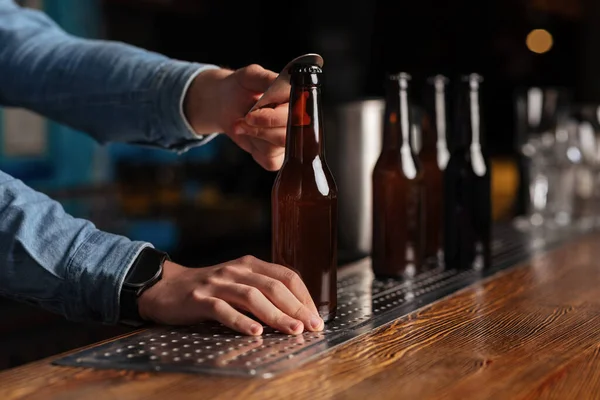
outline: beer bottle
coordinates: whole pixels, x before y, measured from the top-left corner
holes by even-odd
[[[427,80],[424,97],[424,110],[421,120],[416,122],[420,125],[421,139],[421,149],[418,155],[424,172],[426,237],[425,246],[425,258],[437,258],[441,255],[443,240],[443,173],[448,161],[449,155],[446,139],[446,134],[448,125],[448,89],[448,79],[440,74]]]
[[[411,76],[405,73],[388,76],[386,83],[386,99],[382,149],[373,171],[373,206],[372,265],[374,274],[379,277],[411,277],[418,273],[422,263],[424,238],[423,179],[423,172],[411,146],[410,107],[408,93],[408,86]]]
[[[490,165],[485,146],[482,118],[480,110],[480,88],[483,78],[476,73],[461,77],[457,86],[454,136],[451,145],[451,154],[444,175],[444,213],[445,217],[444,230],[444,258],[446,265],[452,268],[484,268],[489,265],[491,256],[490,250],[491,232],[491,176]]]
[[[272,193],[272,262],[294,269],[304,281],[324,321],[331,320],[335,315],[337,303],[337,186],[325,159],[321,93],[321,78],[322,70],[317,65],[297,64],[290,68],[290,81],[291,85],[285,156],[283,164],[275,180]]]

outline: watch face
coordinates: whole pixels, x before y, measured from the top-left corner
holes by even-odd
[[[142,285],[152,280],[160,273],[161,269],[160,264],[152,266],[144,265],[140,265],[132,271],[131,275],[127,277],[126,283],[127,285],[136,286]]]
[[[153,281],[158,277],[159,277],[162,271],[162,264],[165,259],[165,256],[153,250],[149,250],[145,249],[140,255],[138,259],[132,267],[125,280],[125,285],[130,286],[137,287],[145,285],[145,284]]]

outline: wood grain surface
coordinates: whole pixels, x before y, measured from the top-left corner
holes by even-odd
[[[0,399],[279,399],[567,399],[600,399],[600,235],[593,235],[563,246],[550,253],[536,257],[531,262],[503,272],[333,350],[319,359],[269,380],[161,373],[141,373],[52,366],[45,360],[0,373]]]

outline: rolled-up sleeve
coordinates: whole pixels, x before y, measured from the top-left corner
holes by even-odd
[[[183,114],[183,100],[190,83],[196,75],[208,69],[219,68],[215,65],[173,60],[163,55],[118,42],[78,38],[66,33],[44,13],[20,7],[10,0],[0,0],[0,105],[27,108],[73,128],[88,133],[100,143],[123,142],[154,146],[181,152],[210,140],[214,135],[196,135]]]
[[[73,320],[84,320],[101,322],[109,324],[116,323],[119,316],[119,295],[125,276],[136,257],[143,248],[153,246],[149,243],[132,241],[122,236],[98,230],[91,222],[68,215],[59,203],[28,187],[22,182],[0,171],[0,295],[39,306]]]

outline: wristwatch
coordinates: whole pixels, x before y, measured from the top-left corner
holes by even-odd
[[[137,327],[147,323],[140,316],[138,308],[138,299],[141,294],[161,280],[163,272],[163,265],[166,260],[170,260],[168,254],[150,247],[146,247],[141,251],[128,272],[125,278],[120,295],[120,315],[119,322],[123,324]]]

